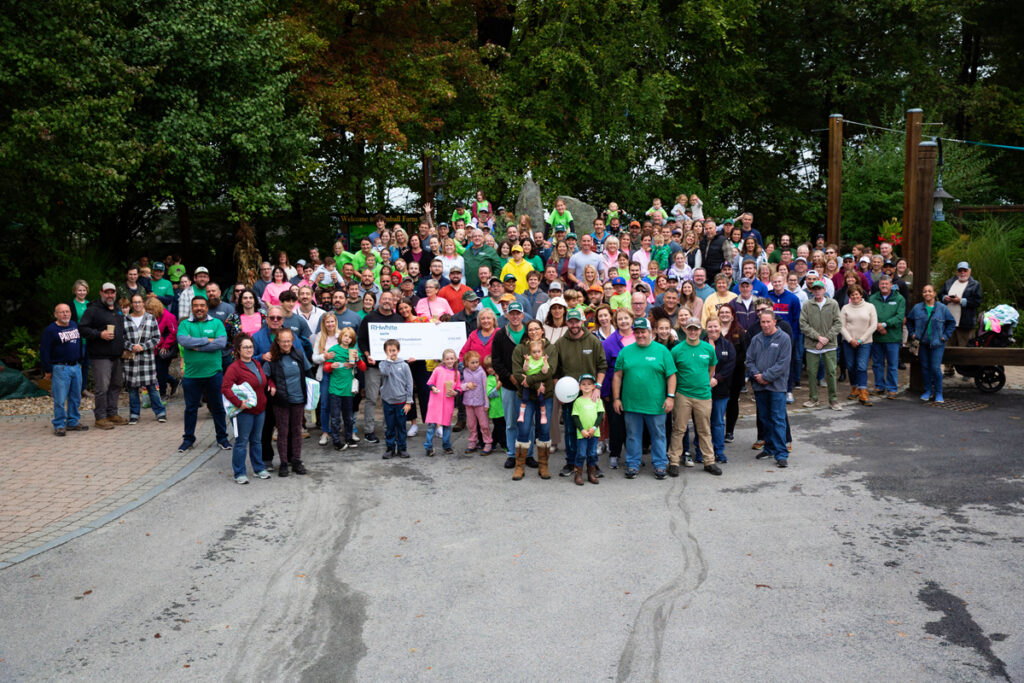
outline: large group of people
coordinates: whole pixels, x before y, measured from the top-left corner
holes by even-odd
[[[436,223],[429,203],[416,229],[388,225],[380,214],[372,231],[348,244],[339,238],[323,256],[316,246],[294,264],[283,250],[261,266],[256,280],[221,288],[203,265],[188,271],[177,256],[133,262],[121,283],[105,282],[92,302],[87,281],[76,281],[70,302],[58,305],[41,343],[44,370],[52,376],[55,435],[86,429],[77,410],[91,371],[96,429],[138,424],[147,405],[160,423],[169,419],[165,399],[182,387],[184,403],[182,452],[193,447],[199,410],[206,403],[220,448],[232,451],[235,481],[248,484],[247,461],[258,478],[306,474],[303,441],[319,428],[319,448],[380,447],[378,414],[384,423],[383,459],[409,457],[409,440],[423,432],[424,455],[453,454],[452,433],[468,429],[466,453],[502,453],[515,481],[532,469],[547,480],[553,468],[579,485],[604,478],[600,458],[632,480],[648,462],[655,478],[677,477],[684,466],[721,476],[744,393],[751,392],[757,408],[756,454],[786,468],[792,448],[787,410],[795,387],[806,381],[810,396],[803,406],[843,409],[838,383],[849,382],[848,400],[864,405],[897,397],[901,346],[919,356],[927,387],[922,399],[943,402],[941,360],[945,345],[967,343],[981,302],[981,288],[965,261],[940,291],[920,281],[921,303],[907,307],[914,276],[888,243],[874,250],[857,244],[844,254],[822,236],[796,245],[787,234],[767,244],[749,212],[721,222],[705,216],[699,196],[681,194],[668,212],[659,200],[634,219],[612,202],[590,226],[580,226],[559,200],[543,226],[491,205],[481,192],[472,202],[457,205],[449,220]],[[384,358],[371,352],[369,324],[463,322],[467,332],[462,348],[438,349],[436,358],[399,360],[401,344],[393,338],[384,344]],[[574,398],[554,391],[564,377],[575,379]],[[118,414],[120,390],[129,393],[128,419]],[[561,448],[566,459],[560,468],[549,459]]]

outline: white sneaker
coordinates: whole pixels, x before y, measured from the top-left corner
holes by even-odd
[[[255,476],[260,479],[270,479],[271,477],[270,473],[265,469],[256,473]]]
[[[354,428],[351,438],[351,440],[357,443],[360,441],[357,431]]]
[[[841,411],[843,409],[842,408],[841,404],[836,401],[832,401],[831,403],[830,401],[830,406],[831,410],[837,411]]]
[[[249,483],[249,482],[248,478],[244,475],[240,475],[236,477],[235,476],[235,480],[236,484],[244,485]]]
[[[319,440],[319,446],[326,446],[329,442],[330,438],[326,430],[324,433],[323,431]]]
[[[418,425],[414,423],[409,428],[407,431],[407,437],[414,437],[418,435]]]
[[[827,388],[827,383],[825,379],[819,381],[818,386],[822,388]]]
[[[792,392],[787,392],[786,397],[786,403],[789,404],[793,404],[795,400],[793,395]]]
[[[694,467],[695,465],[694,459],[688,454],[684,456],[684,467]]]

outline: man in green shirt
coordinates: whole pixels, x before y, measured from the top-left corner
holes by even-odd
[[[664,479],[666,475],[667,456],[666,452],[665,415],[673,410],[676,382],[676,366],[671,354],[664,345],[652,343],[653,337],[647,318],[640,318],[634,320],[633,327],[636,342],[622,348],[616,362],[612,388],[613,408],[616,413],[624,415],[626,431],[626,478],[633,479],[638,475],[642,454],[642,436],[645,426],[651,436],[651,452],[655,478]]]
[[[221,352],[227,345],[226,329],[221,321],[208,315],[208,301],[197,294],[191,301],[192,315],[179,323],[176,340],[180,346],[184,369],[183,386],[185,401],[183,442],[177,451],[184,452],[193,447],[199,407],[204,393],[207,397],[208,408],[214,422],[217,442],[224,451],[233,449],[226,432],[226,416],[221,396],[222,373]]]
[[[165,266],[163,262],[157,261],[153,264],[150,284],[152,293],[163,303],[165,307],[171,307],[174,303],[175,297],[172,283],[164,277],[165,271]]]
[[[714,450],[711,441],[710,421],[712,409],[712,386],[717,358],[714,346],[700,339],[701,325],[697,318],[690,318],[685,324],[686,340],[676,345],[671,352],[677,371],[676,396],[673,412],[673,426],[669,456],[668,475],[674,477],[679,476],[679,465],[682,454],[682,442],[692,414],[700,444],[705,471],[715,475],[721,475],[722,471],[715,462]],[[692,460],[687,457],[686,466],[692,466]]]

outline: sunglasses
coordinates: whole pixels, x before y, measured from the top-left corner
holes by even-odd
[[[283,320],[283,316],[268,316],[268,319],[271,320]]]

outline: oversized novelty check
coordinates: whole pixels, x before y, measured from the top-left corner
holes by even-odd
[[[383,343],[389,339],[397,339],[400,344],[399,358],[404,360],[410,358],[418,360],[440,360],[445,349],[453,349],[457,355],[467,340],[465,322],[443,322],[438,324],[430,323],[368,323],[368,333],[371,356],[376,360],[386,358]]]

